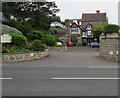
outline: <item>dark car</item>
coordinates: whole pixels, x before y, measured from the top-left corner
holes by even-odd
[[[95,47],[100,47],[100,44],[97,42],[91,42],[90,45],[90,47],[94,48]]]

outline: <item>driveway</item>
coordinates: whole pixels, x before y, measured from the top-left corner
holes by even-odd
[[[3,66],[3,77],[11,78],[13,79],[7,80],[3,80],[3,96],[117,96],[118,94],[118,78],[117,80],[118,74],[118,63],[105,60],[99,56],[99,49],[97,48],[81,47],[69,47],[67,52],[50,52],[50,54],[48,57],[38,60],[25,62],[11,63],[4,63]]]

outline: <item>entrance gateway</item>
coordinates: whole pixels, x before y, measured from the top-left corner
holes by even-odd
[[[80,45],[82,42],[82,35],[80,34],[70,34],[69,37],[69,41],[75,44],[79,43]]]

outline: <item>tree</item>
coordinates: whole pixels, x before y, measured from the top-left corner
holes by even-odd
[[[49,15],[52,15],[58,12],[60,10],[58,9],[57,8],[57,7],[54,2],[48,2],[44,1],[46,2],[3,2],[3,7],[2,5],[3,12],[4,14],[8,13],[7,14],[15,16],[16,19],[21,21],[26,19],[27,18],[35,17],[36,15],[36,13],[38,17],[42,15],[42,16],[46,16],[49,17]]]
[[[26,36],[27,34],[33,30],[32,26],[27,22],[25,21],[19,22],[21,21],[14,20],[11,20],[7,21],[3,21],[2,24],[9,25],[7,26],[13,27],[17,29],[22,32],[22,34]]]
[[[120,27],[119,25],[111,24],[107,24],[109,25],[105,26],[105,33],[110,33],[108,34],[115,33],[119,33]]]
[[[64,25],[65,25],[65,21],[60,22]]]
[[[15,2],[9,2],[11,3],[6,2],[2,2],[2,12],[4,16],[5,16],[9,19],[10,19],[10,15],[14,15],[12,14],[15,12],[16,6]]]
[[[48,30],[49,34],[54,35],[56,35],[58,31],[58,29],[56,28],[51,28]]]
[[[53,15],[51,18],[51,22],[53,22],[58,21],[56,22],[61,22],[61,20],[59,16]]]
[[[41,30],[48,30],[50,26],[51,20],[50,21],[51,17],[52,16],[56,13],[60,11],[59,10],[54,2],[49,2],[43,1],[45,2],[7,2],[3,3],[3,12],[4,14],[8,13],[6,14],[9,15],[7,14],[12,15],[19,21],[25,21],[26,18],[30,18],[30,20],[28,21],[32,26],[34,29]]]
[[[35,17],[30,19],[29,21],[28,19],[28,23],[30,23],[34,29],[39,30],[48,30],[50,27],[50,22],[51,24],[49,17],[48,19],[45,15],[44,18],[41,14],[41,16],[38,17],[38,16]]]
[[[100,34],[105,31],[105,27],[109,24],[106,22],[102,22],[95,24],[92,29],[94,37],[97,37],[95,38],[99,39]]]

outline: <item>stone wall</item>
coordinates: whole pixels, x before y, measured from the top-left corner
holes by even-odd
[[[47,48],[49,49],[49,51],[62,52],[66,52],[67,50],[67,46],[63,46],[65,47],[51,47]]]
[[[49,55],[48,53],[48,49],[46,49],[46,50],[42,52],[38,52],[26,53],[6,53],[2,54],[2,62],[5,63],[3,62],[8,63],[17,62],[24,61],[28,61],[38,59],[43,58]]]
[[[120,54],[120,39],[116,38],[108,38],[106,39],[101,39],[100,44],[100,55],[104,58],[111,61],[119,61],[120,63],[120,56],[119,58]]]

